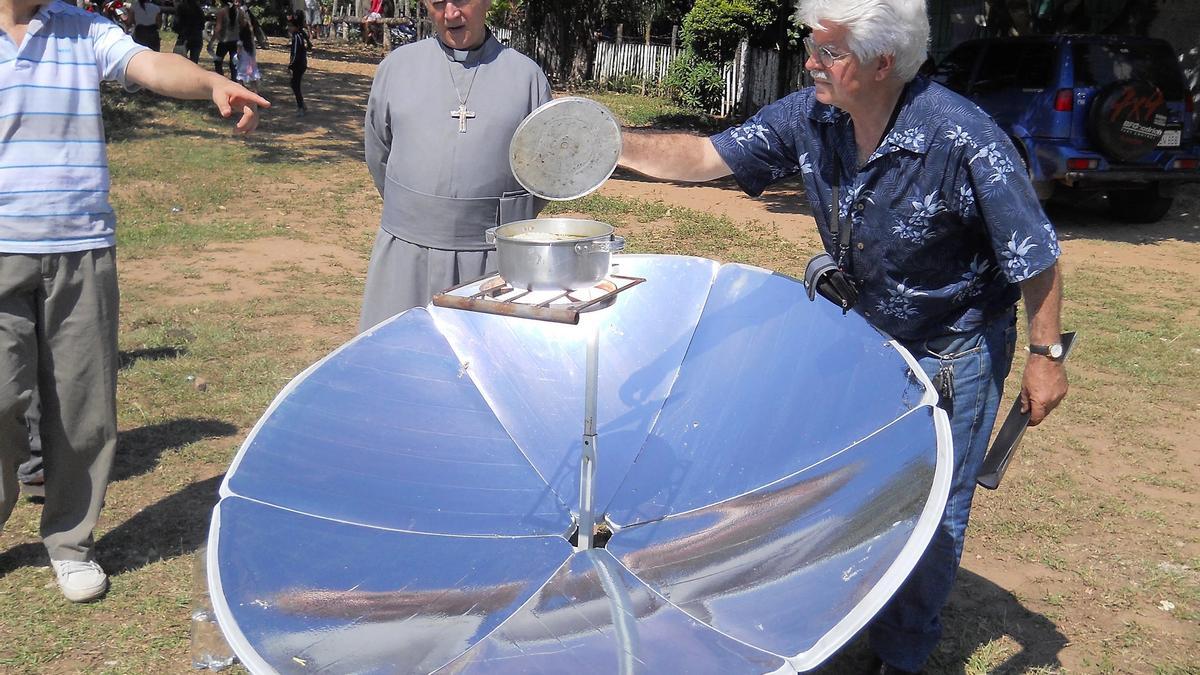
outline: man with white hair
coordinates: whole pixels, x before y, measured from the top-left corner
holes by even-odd
[[[929,27],[924,0],[800,0],[799,18],[811,28],[806,66],[816,84],[765,107],[745,123],[706,139],[685,134],[625,133],[621,165],[653,178],[702,182],[730,175],[753,197],[775,181],[800,174],[830,263],[830,276],[854,310],[907,347],[933,381],[951,421],[954,450],[954,477],[943,520],[918,565],[870,627],[870,644],[877,657],[871,672],[900,673],[920,671],[941,636],[940,612],[949,595],[959,562],[978,470],[983,460],[1015,345],[1015,304],[1024,296],[1031,353],[1024,369],[1020,398],[1036,426],[1060,403],[1067,391],[1060,336],[1061,281],[1056,262],[1060,252],[1055,232],[1042,210],[1013,144],[977,106],[917,74],[925,58]]]
[[[380,227],[370,261],[359,328],[365,330],[401,311],[428,303],[434,293],[496,269],[495,247],[485,242],[484,231],[489,227],[535,216],[546,204],[522,189],[509,168],[508,148],[517,126],[531,111],[551,99],[550,87],[539,66],[523,55],[499,43],[484,24],[492,0],[425,0],[437,36],[395,49],[380,65],[370,92],[365,122],[365,153],[368,167],[384,203]]]

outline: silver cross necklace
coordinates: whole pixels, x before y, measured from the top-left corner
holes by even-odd
[[[457,98],[459,102],[458,108],[450,111],[450,117],[458,119],[458,132],[465,134],[467,131],[467,119],[476,118],[476,113],[467,109],[466,104],[478,72],[478,63],[471,71],[471,76],[465,94],[461,93],[455,79],[452,67],[449,60],[447,60],[448,73]]]

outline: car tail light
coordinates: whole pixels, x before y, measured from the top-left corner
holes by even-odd
[[[1061,89],[1057,91],[1054,102],[1054,110],[1060,112],[1069,112],[1073,110],[1073,89]]]
[[[1194,170],[1200,167],[1200,160],[1196,159],[1181,158],[1174,160],[1171,164],[1171,169],[1178,170]]]
[[[1067,168],[1070,170],[1093,170],[1098,168],[1099,164],[1099,159],[1079,158],[1072,158],[1067,160]]]
[[[1185,96],[1184,101],[1185,111],[1188,115],[1194,113],[1195,100],[1193,96],[1189,94]]]

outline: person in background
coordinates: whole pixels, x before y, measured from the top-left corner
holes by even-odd
[[[127,32],[130,30],[132,23],[128,3],[124,0],[108,0],[102,5],[101,12],[102,14],[120,26]]]
[[[755,197],[771,184],[795,175],[803,181],[834,281],[856,292],[845,294],[864,319],[905,346],[931,380],[950,422],[953,445],[952,485],[939,527],[909,577],[869,624],[869,642],[877,658],[872,674],[919,672],[942,636],[940,613],[950,594],[961,557],[976,480],[987,447],[1016,343],[1016,303],[1024,299],[1030,347],[1021,382],[1020,400],[1033,426],[1043,421],[1066,395],[1068,386],[1060,339],[1061,277],[1056,264],[1061,252],[1055,231],[1042,209],[1014,145],[994,121],[970,102],[917,73],[925,58],[930,27],[924,0],[800,0],[799,17],[814,30],[806,42],[807,68],[815,83],[763,108],[741,125],[706,138],[684,134],[624,133],[621,165],[645,175],[668,180],[705,181],[732,175],[745,192]]]
[[[268,39],[251,7],[249,0],[237,0],[244,13],[244,17],[250,26],[255,44],[258,49],[269,49],[269,43]]]
[[[370,45],[375,44],[382,44],[382,31],[380,30],[383,26],[382,22],[383,0],[370,0],[370,4],[369,11],[362,17],[361,28],[364,44]]]
[[[210,42],[216,43],[214,62],[215,71],[219,74],[223,74],[223,65],[226,54],[229,58],[229,78],[235,81],[238,79],[235,58],[238,48],[240,29],[240,16],[235,6],[228,0],[218,0],[220,5],[215,15],[215,22],[213,34]],[[208,51],[213,51],[211,43]]]
[[[133,38],[135,42],[156,51],[160,51],[160,30],[163,18],[161,8],[156,4],[148,0],[135,0],[132,9],[134,27],[133,32]]]
[[[296,100],[298,116],[303,117],[307,112],[301,88],[303,76],[307,70],[308,60],[308,53],[312,48],[310,40],[295,17],[289,20],[287,27],[290,37],[290,51],[288,68],[291,72],[290,84]]]
[[[108,577],[95,558],[93,533],[103,504],[117,443],[116,389],[119,360],[117,346],[119,296],[115,252],[115,215],[109,201],[109,177],[101,103],[101,81],[115,81],[129,89],[141,87],[177,99],[210,99],[224,117],[240,111],[239,132],[248,133],[257,126],[259,106],[270,106],[263,98],[173,53],[158,53],[140,45],[110,20],[58,0],[0,0],[0,92],[0,172],[0,371],[6,374],[0,381],[0,526],[9,518],[18,497],[17,464],[28,454],[30,434],[27,417],[36,394],[46,493],[39,529],[59,588],[68,601],[81,602],[98,599],[108,589]]]
[[[194,63],[198,63],[201,50],[203,46],[203,34],[205,19],[203,12],[198,4],[197,0],[177,0],[175,7],[175,28],[179,41],[183,43],[188,58]]]
[[[304,23],[302,28],[307,28],[307,34],[311,41],[318,38],[318,30],[322,22],[322,9],[319,0],[304,0]]]
[[[252,90],[257,90],[257,86],[261,76],[256,57],[255,35],[249,12],[239,1],[235,0],[234,7],[236,12],[239,29],[237,53],[238,61],[237,67],[238,73],[238,79],[243,85]]]

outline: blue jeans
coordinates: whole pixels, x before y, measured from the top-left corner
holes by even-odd
[[[907,580],[870,624],[869,639],[872,650],[885,662],[902,670],[919,671],[940,640],[942,629],[940,613],[950,594],[961,556],[978,472],[987,449],[1003,390],[1004,381],[1011,366],[1016,336],[1015,313],[1010,312],[992,321],[978,332],[945,336],[905,345],[933,381],[941,370],[952,375],[952,396],[943,395],[939,406],[948,412],[953,442],[954,469],[948,500],[941,522],[925,552]]]

